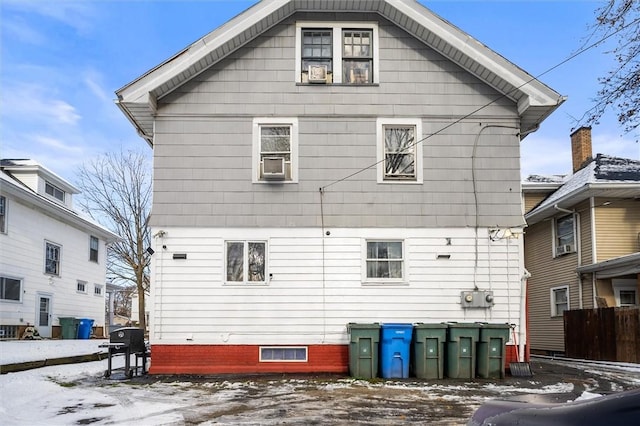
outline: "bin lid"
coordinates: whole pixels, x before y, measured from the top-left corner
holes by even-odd
[[[448,327],[449,326],[445,323],[415,323],[414,326],[417,329],[444,329]]]
[[[485,328],[490,329],[488,328],[497,329],[510,329],[511,325],[507,323],[479,323],[479,325],[483,328]]]
[[[476,323],[463,323],[452,322],[448,323],[448,328],[480,328],[482,324]]]
[[[348,329],[370,329],[374,328],[376,329],[380,328],[380,324],[378,323],[348,323],[347,325]]]

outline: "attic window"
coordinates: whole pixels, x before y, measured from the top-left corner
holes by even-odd
[[[49,182],[45,182],[45,193],[59,200],[59,201],[64,202],[65,200],[65,192]]]
[[[349,85],[374,84],[378,83],[378,30],[377,23],[369,22],[346,22],[342,23],[330,22],[298,22],[297,26],[296,39],[296,82],[306,84],[342,84]]]

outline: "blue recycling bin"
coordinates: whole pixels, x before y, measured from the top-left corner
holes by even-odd
[[[392,323],[381,325],[381,340],[382,342],[380,352],[381,372],[382,378],[409,378],[410,347],[412,339],[413,329],[413,324]]]
[[[83,318],[79,320],[77,332],[77,338],[80,339],[89,339],[90,337],[94,321],[93,319],[92,319]]]

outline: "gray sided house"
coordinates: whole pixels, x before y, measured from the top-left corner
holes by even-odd
[[[523,223],[520,183],[520,141],[562,103],[562,96],[416,2],[395,0],[341,1],[264,0],[117,91],[117,105],[154,150],[153,255],[150,306],[150,338],[154,353],[151,373],[346,372],[348,361],[348,323],[474,321],[516,324],[521,343],[525,340],[522,285],[525,274],[521,234]],[[493,302],[467,303],[462,293],[493,294]]]

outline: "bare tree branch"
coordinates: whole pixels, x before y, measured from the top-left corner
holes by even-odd
[[[107,269],[108,277],[115,283],[124,287],[135,286],[139,296],[139,323],[141,328],[146,328],[144,303],[145,293],[149,288],[149,268],[150,256],[145,249],[150,246],[151,240],[150,229],[148,225],[152,192],[149,159],[141,153],[131,151],[125,152],[121,151],[117,153],[107,153],[83,165],[77,173],[77,186],[82,192],[79,203],[83,211],[96,221],[122,237],[108,247],[108,256]]]

